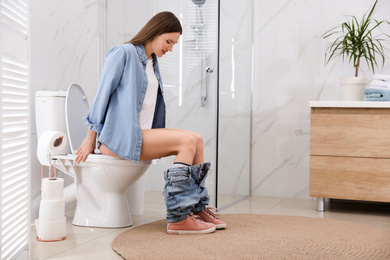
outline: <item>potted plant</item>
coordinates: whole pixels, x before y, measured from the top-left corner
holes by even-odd
[[[390,25],[390,23],[386,20],[378,21],[372,18],[373,15],[378,2],[378,0],[376,0],[371,9],[365,13],[360,21],[354,16],[346,16],[347,21],[329,30],[322,35],[322,39],[337,37],[329,43],[326,50],[325,59],[327,65],[331,59],[338,57],[342,57],[343,61],[353,62],[355,70],[355,77],[348,77],[340,78],[340,83],[342,87],[343,100],[364,100],[364,91],[369,82],[369,79],[365,77],[359,77],[359,69],[361,64],[361,60],[364,58],[370,70],[375,74],[375,67],[378,67],[378,63],[377,58],[379,57],[383,66],[385,61],[384,48],[382,43],[385,39],[390,37],[389,35],[382,32],[381,30],[379,34],[374,35],[378,30],[382,24]]]

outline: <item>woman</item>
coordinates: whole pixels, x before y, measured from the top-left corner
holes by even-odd
[[[167,208],[167,234],[197,234],[210,233],[217,229],[225,228],[226,224],[208,208],[209,197],[204,183],[210,168],[210,163],[204,163],[203,148],[203,140],[200,134],[189,131],[165,128],[165,106],[161,79],[157,57],[161,58],[164,54],[173,49],[173,45],[177,43],[182,33],[182,28],[176,16],[169,12],[161,12],[152,17],[133,39],[126,43],[116,46],[109,50],[102,73],[97,94],[85,120],[89,128],[87,136],[76,153],[76,162],[79,163],[86,160],[87,156],[95,150],[96,138],[102,154],[120,157],[134,161],[155,159],[167,156],[175,155],[174,165],[164,173],[165,182],[164,195]]]

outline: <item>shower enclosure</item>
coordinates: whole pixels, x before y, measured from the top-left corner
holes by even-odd
[[[102,0],[101,57],[113,46],[127,41],[133,37],[154,14],[163,11],[172,11],[180,20],[184,31],[177,45],[173,47],[173,52],[165,54],[159,61],[164,87],[164,95],[167,108],[167,127],[185,129],[197,132],[203,136],[205,147],[205,160],[213,163],[206,183],[211,199],[210,206],[225,207],[250,194],[250,150],[251,62],[251,1],[233,1],[203,0],[148,0],[133,2],[123,0],[113,1]],[[174,157],[167,157],[155,161],[141,181],[146,181],[146,190],[162,191],[164,184],[162,173],[172,165]],[[105,61],[101,58],[101,65]]]

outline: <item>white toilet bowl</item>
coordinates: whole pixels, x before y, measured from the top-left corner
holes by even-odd
[[[104,227],[113,228],[126,227],[132,225],[130,208],[126,194],[126,190],[131,186],[137,186],[137,180],[145,173],[152,161],[144,161],[134,162],[129,160],[98,154],[90,154],[85,162],[78,164],[75,163],[75,153],[86,136],[88,129],[85,125],[83,118],[87,114],[89,107],[86,96],[81,87],[76,84],[72,84],[69,88],[65,97],[63,92],[59,93],[48,92],[48,94],[42,91],[36,93],[36,121],[38,131],[37,135],[40,136],[43,132],[52,130],[66,132],[69,140],[71,154],[67,154],[68,150],[61,154],[52,155],[52,159],[56,159],[56,167],[65,173],[73,177],[76,184],[76,197],[77,203],[75,215],[73,221],[74,225],[93,227]],[[144,188],[136,187],[137,193],[135,200],[140,199],[143,207]],[[64,123],[58,118],[64,118],[65,114],[66,129],[62,129],[58,122]],[[61,98],[66,98],[65,107],[63,102],[59,102]],[[50,115],[46,111],[51,111]],[[143,210],[136,210],[139,212]]]
[[[76,155],[64,155],[54,156],[57,160],[56,164],[58,168],[63,171],[76,176],[76,192],[77,204],[74,218],[72,223],[79,226],[98,227],[106,227],[113,228],[124,227],[132,225],[131,214],[126,195],[127,188],[134,183],[143,175],[150,165],[151,161],[143,161],[135,162],[105,155],[99,155],[91,154],[84,163],[76,164],[74,160]]]

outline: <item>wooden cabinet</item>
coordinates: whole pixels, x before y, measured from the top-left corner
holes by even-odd
[[[371,201],[390,202],[390,102],[365,102],[311,102],[311,125],[310,148],[310,196],[320,198],[328,198]],[[319,202],[318,210],[324,210]]]

